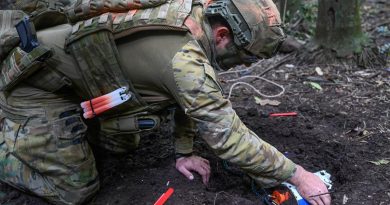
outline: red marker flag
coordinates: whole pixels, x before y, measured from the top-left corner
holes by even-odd
[[[269,114],[269,117],[282,117],[293,116],[297,116],[297,113],[295,112],[288,112],[286,113],[273,113]]]
[[[166,192],[162,194],[158,200],[153,204],[155,205],[163,205],[173,193],[174,191],[174,189],[173,188],[169,188]]]

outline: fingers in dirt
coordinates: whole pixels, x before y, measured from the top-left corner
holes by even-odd
[[[330,194],[323,194],[325,195],[321,195],[311,196],[309,201],[309,202],[314,201],[319,205],[330,205],[331,203],[331,198]]]
[[[198,172],[202,177],[202,182],[206,185],[207,185],[210,173],[209,169],[206,168],[202,166],[199,166],[197,172],[198,170]]]
[[[179,170],[180,172],[190,180],[193,180],[194,178],[193,174],[188,170],[184,167],[180,167]]]
[[[208,173],[210,173],[210,169],[211,171],[210,166],[206,165],[205,165],[201,165],[202,168]]]
[[[317,203],[317,201],[313,198],[312,198],[307,201],[311,204],[309,205],[322,205],[324,204]]]
[[[325,205],[330,205],[331,203],[331,197],[328,193],[328,195],[324,195],[320,197],[322,201],[324,204]]]
[[[208,160],[203,158],[201,158],[203,162],[205,162],[208,166],[210,164]]]
[[[207,185],[209,181],[210,175],[211,172],[209,166],[208,169],[206,171],[205,180],[204,184]]]

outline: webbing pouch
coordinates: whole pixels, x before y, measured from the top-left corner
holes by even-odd
[[[23,17],[27,15],[23,11],[19,10],[0,10],[0,62],[4,60],[12,49],[14,49],[19,43],[19,37],[14,25],[20,21]]]
[[[138,133],[145,131],[149,131],[154,130],[159,128],[161,123],[161,119],[159,116],[155,115],[127,115],[129,116],[112,117],[114,118],[105,119],[101,120],[101,130],[107,135],[131,134]]]
[[[34,87],[43,90],[50,92],[55,92],[66,86],[70,86],[72,85],[72,81],[67,77],[60,73],[56,70],[52,68],[51,69],[50,65],[44,67],[23,81]]]
[[[87,100],[101,96],[123,87],[126,87],[133,97],[134,90],[131,84],[125,78],[120,65],[119,56],[114,40],[112,32],[112,22],[111,15],[107,14],[93,18],[83,22],[79,22],[73,26],[72,34],[66,41],[67,49],[77,61],[79,70],[85,84],[85,86],[89,91],[89,96],[85,96],[85,100]],[[137,97],[132,99],[127,103],[131,106],[140,105],[139,98]]]
[[[52,50],[44,46],[39,46],[35,48],[31,52],[27,53],[19,47],[14,48],[7,57],[1,64],[0,85],[0,91],[7,91],[11,89],[18,83],[22,80],[28,77],[35,72],[41,68],[45,66],[45,60],[51,57],[53,53]]]
[[[36,30],[40,30],[43,29],[62,24],[68,23],[68,19],[63,10],[64,10],[64,4],[57,0],[58,1],[48,0],[39,0],[35,5],[37,8],[30,10],[29,16],[34,24]]]

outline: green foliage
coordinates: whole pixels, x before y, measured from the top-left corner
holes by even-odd
[[[318,9],[318,5],[317,0],[316,2],[308,3],[304,4],[301,8],[299,12],[301,13],[307,26],[307,30],[309,35],[314,35],[315,28],[317,17]]]
[[[301,40],[306,41],[314,35],[316,24],[318,8],[318,2],[316,1],[304,1],[296,13],[290,14],[287,10],[286,15],[286,22],[285,20],[287,34],[291,35]]]

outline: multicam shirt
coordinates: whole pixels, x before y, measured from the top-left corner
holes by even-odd
[[[295,169],[295,164],[272,146],[261,139],[244,125],[233,109],[230,101],[223,97],[215,72],[206,56],[205,52],[197,41],[193,39],[192,35],[175,34],[168,32],[152,33],[144,33],[118,41],[118,49],[124,64],[124,73],[130,79],[138,93],[144,97],[158,96],[164,98],[174,100],[180,107],[180,114],[176,121],[176,153],[192,153],[192,140],[195,135],[202,137],[219,157],[239,166],[249,174],[256,182],[264,187],[275,186],[291,177]]]
[[[190,41],[176,54],[172,61],[173,71],[179,92],[176,98],[180,105],[188,116],[197,123],[200,136],[204,139],[219,157],[237,165],[246,171],[260,184],[265,187],[275,185],[284,181],[291,176],[295,168],[294,164],[282,154],[269,144],[260,139],[256,134],[247,128],[239,118],[233,109],[230,101],[223,97],[217,81],[215,73],[196,41]]]

